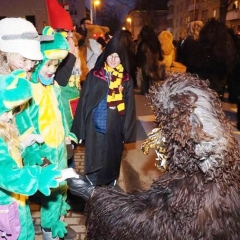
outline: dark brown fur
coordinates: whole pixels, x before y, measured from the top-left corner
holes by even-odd
[[[222,110],[217,94],[208,88],[208,82],[199,80],[193,76],[181,73],[171,73],[162,85],[157,85],[151,88],[149,97],[161,131],[166,140],[165,144],[167,159],[167,171],[153,184],[149,190],[131,194],[127,194],[120,190],[112,188],[96,188],[87,205],[86,211],[87,217],[87,239],[96,240],[154,240],[158,239],[181,240],[240,240],[240,176],[239,161],[240,157],[238,143],[233,135],[231,127]]]

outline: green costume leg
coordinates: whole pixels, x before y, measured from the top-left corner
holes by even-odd
[[[21,230],[20,234],[18,238],[18,240],[34,240],[34,235],[35,237],[33,223],[31,215],[29,206],[27,205],[24,206],[20,206],[19,209],[20,218],[21,226]]]
[[[52,189],[51,194],[50,196],[42,196],[41,217],[41,226],[44,228],[51,228],[54,235],[54,230],[58,229],[56,231],[60,232],[59,237],[62,238],[66,232],[66,228],[64,224],[62,224],[61,219],[62,213],[65,206],[65,202],[67,191],[67,186],[66,182],[62,182],[58,188]],[[52,236],[55,237],[57,236]]]

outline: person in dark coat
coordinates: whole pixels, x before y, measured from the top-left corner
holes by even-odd
[[[232,73],[236,62],[236,58],[237,54],[236,47],[228,28],[225,24],[213,18],[207,21],[204,25],[199,32],[198,39],[194,38],[184,42],[185,48],[185,52],[186,62],[182,63],[187,66],[187,71],[193,74],[197,74],[201,78],[206,80],[208,79],[210,83],[210,88],[217,92],[222,101],[224,97],[225,88]]]
[[[130,71],[129,74],[130,74],[132,78],[134,83],[134,87],[137,87],[137,82],[136,75],[137,69],[135,56],[136,48],[136,43],[133,41],[132,34],[129,30],[123,30],[123,33],[124,37],[127,47],[127,51],[129,62]]]
[[[85,173],[87,178],[92,185],[115,185],[119,176],[122,153],[124,143],[136,142],[136,114],[133,88],[133,82],[129,73],[129,67],[125,43],[122,36],[122,31],[118,31],[107,45],[103,52],[98,58],[94,68],[89,73],[81,91],[81,96],[77,108],[71,131],[76,134],[79,140],[85,140]]]
[[[82,18],[80,21],[80,26],[81,27],[77,28],[76,32],[80,34],[82,36],[78,43],[79,47],[83,46],[85,42],[87,35],[87,30],[88,26],[92,24],[90,19],[88,18]]]
[[[162,68],[160,65],[160,61],[162,61],[163,57],[161,49],[161,45],[156,34],[152,26],[144,25],[146,26],[143,26],[139,34],[138,39],[138,43],[135,57],[136,59],[136,64],[141,74],[139,74],[142,79],[138,82],[141,82],[141,94],[147,94],[149,90],[149,87],[155,82],[160,80],[164,80],[165,76],[163,73]]]

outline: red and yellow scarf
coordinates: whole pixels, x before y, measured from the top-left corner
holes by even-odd
[[[109,78],[110,80],[108,93],[107,100],[108,107],[117,107],[118,111],[120,115],[124,115],[125,113],[125,105],[123,99],[123,91],[124,89],[122,85],[123,73],[124,69],[121,63],[116,68],[112,68],[105,63],[104,69],[105,69],[109,76]]]

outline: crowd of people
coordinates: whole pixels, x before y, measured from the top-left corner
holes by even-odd
[[[86,47],[88,18],[84,18],[81,22],[82,31],[76,30],[84,37],[80,40],[74,37],[75,32],[69,16],[62,14],[62,21],[55,21],[55,18],[50,18],[49,26],[44,27],[40,36],[32,23],[22,18],[5,18],[0,21],[0,29],[1,41],[0,45],[1,57],[0,77],[1,95],[1,111],[0,118],[1,136],[1,165],[3,169],[1,177],[0,189],[1,193],[0,210],[6,210],[5,223],[0,214],[0,232],[8,239],[34,239],[34,228],[29,207],[29,199],[25,196],[31,196],[30,201],[37,200],[41,207],[40,211],[42,236],[44,240],[59,239],[71,240],[77,238],[74,230],[67,226],[64,219],[70,207],[66,200],[68,196],[66,179],[79,176],[75,172],[74,151],[74,146],[83,141],[85,145],[85,172],[91,184],[95,186],[100,185],[115,186],[119,176],[123,144],[136,141],[136,117],[134,97],[134,84],[130,74],[125,35],[120,31],[107,43],[107,33],[105,45],[100,49],[97,60],[92,69],[88,69],[84,83],[81,83],[81,59],[79,55],[79,48]],[[49,13],[53,10],[54,6],[49,6]],[[6,172],[9,177],[4,179]],[[10,229],[7,225],[11,222]]]
[[[225,89],[234,73],[234,69],[237,63],[237,46],[232,34],[226,25],[214,19],[210,19],[207,23],[194,22],[189,25],[189,36],[175,49],[170,34],[166,32],[164,41],[158,41],[158,36],[150,26],[145,26],[141,29],[134,52],[136,68],[134,74],[141,78],[140,91],[147,96],[156,118],[156,127],[149,133],[147,138],[142,145],[142,149],[146,155],[151,147],[157,154],[156,165],[163,173],[151,186],[148,190],[127,193],[119,188],[112,188],[115,184],[115,165],[109,173],[108,166],[103,167],[102,163],[115,164],[109,160],[116,159],[119,150],[116,143],[119,139],[119,131],[125,136],[124,129],[120,130],[121,123],[115,125],[119,117],[109,112],[99,119],[99,109],[102,103],[111,101],[116,92],[112,91],[111,82],[107,85],[112,72],[108,70],[110,65],[119,61],[127,71],[126,63],[121,56],[122,52],[112,51],[111,40],[106,46],[104,51],[98,59],[94,68],[89,74],[83,87],[84,100],[80,101],[77,111],[85,114],[74,119],[73,130],[80,140],[85,139],[87,143],[86,150],[85,174],[67,180],[71,192],[75,195],[82,197],[87,203],[85,212],[86,216],[87,239],[124,239],[128,240],[147,239],[235,239],[239,239],[240,196],[239,183],[240,179],[239,160],[240,153],[238,143],[233,134],[231,126],[221,107],[221,102]],[[112,39],[118,38],[118,45],[122,40],[122,35],[115,34]],[[170,62],[167,75],[162,69]],[[170,41],[165,50],[171,51],[163,51],[163,45],[166,41]],[[102,139],[108,143],[105,148],[102,144]],[[118,67],[114,76],[119,76]],[[114,127],[114,136],[109,132]],[[127,52],[130,61],[130,48]],[[128,72],[131,76],[131,65]],[[109,136],[110,140],[105,139]]]
[[[118,234],[126,239],[137,239],[140,233],[131,232],[128,238],[123,230],[127,220],[125,208],[132,212],[131,218],[144,219],[144,213],[134,205],[134,200],[148,209],[148,200],[154,207],[152,195],[161,192],[161,202],[172,197],[164,195],[168,189],[163,190],[164,180],[161,180],[143,196],[128,195],[116,186],[119,177],[124,144],[136,142],[136,111],[134,93],[134,88],[139,88],[142,95],[147,94],[155,105],[161,105],[161,109],[155,106],[155,113],[160,130],[170,137],[165,140],[161,139],[168,148],[168,155],[164,156],[170,161],[172,156],[176,154],[184,161],[195,151],[197,160],[199,152],[191,147],[198,142],[200,148],[199,138],[204,138],[204,144],[213,139],[214,135],[207,137],[205,133],[199,133],[204,129],[199,120],[205,124],[204,119],[193,114],[195,108],[202,108],[201,104],[197,102],[195,90],[189,87],[195,83],[202,95],[208,95],[217,102],[216,95],[222,100],[226,85],[230,85],[230,95],[239,106],[239,127],[240,125],[240,95],[233,86],[236,81],[238,58],[238,42],[230,31],[224,24],[212,19],[204,24],[200,21],[190,24],[187,37],[174,47],[170,32],[163,32],[167,38],[160,42],[160,37],[151,26],[143,26],[136,41],[129,30],[118,30],[111,37],[108,31],[103,35],[92,38],[89,34],[92,25],[90,19],[86,18],[81,19],[79,28],[75,29],[69,14],[50,2],[48,7],[49,15],[49,26],[44,27],[40,36],[32,23],[22,18],[5,18],[0,21],[0,138],[1,149],[0,162],[1,167],[0,178],[0,233],[7,239],[34,240],[34,228],[29,207],[28,195],[37,197],[40,205],[41,229],[44,240],[60,239],[71,240],[76,239],[76,232],[65,224],[64,218],[70,209],[67,199],[69,197],[68,184],[72,194],[80,196],[90,202],[87,209],[88,219],[88,237],[95,240],[98,233],[105,240],[111,223],[110,219],[114,213],[110,208],[108,217],[104,216],[106,206],[102,204],[101,193],[103,188],[106,203],[110,198],[113,209],[117,205],[116,212],[121,217]],[[170,133],[177,125],[167,122],[179,116],[179,121],[186,121],[180,118],[187,109],[183,109],[169,96],[165,96],[172,105],[164,105],[164,91],[171,92],[179,102],[192,107],[192,112],[188,116],[193,126],[187,126],[199,136],[195,141],[189,136],[189,142],[175,138]],[[83,143],[85,153],[84,166],[84,176],[79,175],[75,169],[74,148]],[[195,165],[181,176],[206,173],[216,163],[208,156],[214,162],[207,166]],[[170,88],[177,85],[176,79],[186,82],[185,87],[190,89],[186,98],[176,94],[186,94],[177,88],[176,93]],[[172,70],[171,66],[177,62],[188,72],[177,75],[169,75]],[[175,172],[180,171],[180,163],[175,159],[169,165],[172,171],[171,176],[179,178]],[[166,41],[170,41],[169,55],[162,49]],[[171,55],[170,68],[166,68],[166,59]],[[204,148],[202,154],[216,155]],[[177,145],[183,154],[172,151]],[[177,112],[172,109],[173,104],[182,112]],[[56,19],[56,6],[61,17]],[[162,88],[156,93],[157,86],[162,84]],[[160,155],[164,154],[160,148],[156,148]],[[98,214],[98,219],[94,219],[94,211]],[[156,221],[163,220],[160,213]],[[102,206],[102,211],[96,208],[98,204]],[[118,236],[117,231],[108,236]],[[151,232],[156,237],[156,229]],[[167,184],[174,180],[168,178]],[[203,78],[203,84],[198,80]],[[201,173],[196,170],[199,166]],[[192,101],[200,105],[195,106]],[[96,229],[93,222],[97,223]]]

